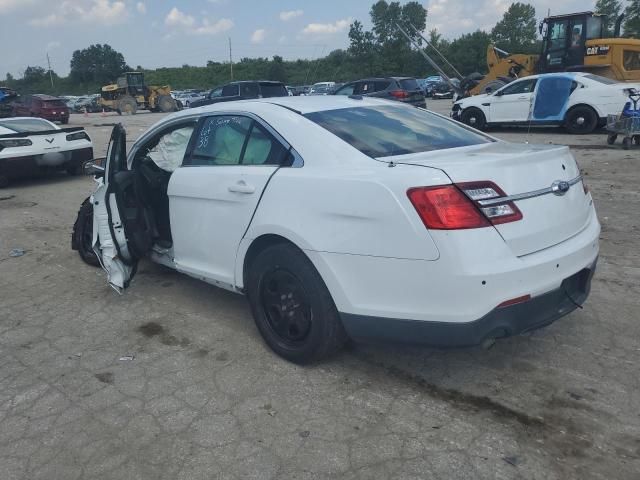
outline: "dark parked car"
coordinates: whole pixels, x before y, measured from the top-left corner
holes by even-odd
[[[13,103],[13,116],[20,117],[36,117],[43,118],[50,121],[58,121],[64,124],[68,124],[70,111],[62,99],[53,96],[36,94],[37,95],[27,95],[20,97],[20,99]]]
[[[212,90],[208,94],[205,99],[192,102],[190,106],[193,108],[216,103],[239,100],[260,98],[281,97],[289,96],[286,86],[282,82],[268,81],[239,81],[232,82]]]
[[[12,114],[13,104],[19,97],[16,91],[6,87],[0,87],[0,118],[10,117]]]
[[[419,107],[426,108],[426,104],[425,97],[415,78],[407,77],[388,77],[386,78],[369,78],[347,83],[333,92],[336,95],[358,95],[382,98],[408,103],[414,106]]]
[[[453,99],[455,92],[448,83],[444,82],[440,82],[433,87],[433,91],[432,96],[435,99]]]

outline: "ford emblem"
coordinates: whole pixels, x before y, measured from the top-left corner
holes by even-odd
[[[551,188],[552,192],[556,195],[558,196],[562,196],[566,194],[569,190],[570,186],[569,182],[565,181],[557,180],[552,183]]]

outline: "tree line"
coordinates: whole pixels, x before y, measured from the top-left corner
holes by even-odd
[[[311,84],[318,81],[346,81],[369,76],[410,76],[422,78],[436,73],[400,33],[395,25],[400,25],[422,45],[422,40],[408,26],[413,25],[420,33],[427,28],[428,12],[420,2],[412,1],[402,4],[398,1],[379,0],[371,6],[370,15],[372,28],[367,31],[358,19],[349,26],[349,48],[334,50],[321,59],[284,60],[280,55],[269,58],[243,58],[233,65],[233,80],[266,79],[282,81],[290,85]],[[144,69],[141,65],[134,68],[127,65],[124,56],[107,45],[96,44],[73,53],[68,77],[62,77],[39,66],[27,66],[21,78],[14,78],[9,73],[2,84],[23,93],[76,94],[99,93],[101,86],[114,82],[123,72],[134,70],[144,72],[147,85],[170,85],[173,89],[210,88],[231,81],[231,69],[228,63],[208,61],[206,66],[186,66],[171,68]],[[503,50],[515,53],[536,53],[541,50],[535,8],[528,3],[514,2],[490,32],[479,30],[464,34],[452,40],[447,40],[435,29],[428,31],[427,38],[451,63],[463,76],[475,72],[486,73],[486,51],[489,44],[494,43]],[[598,0],[595,8],[597,12],[608,15],[607,28],[611,34],[616,17],[625,10],[624,31],[626,36],[640,38],[640,0],[631,0],[624,10],[620,0]]]

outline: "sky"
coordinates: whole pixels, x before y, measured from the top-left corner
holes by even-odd
[[[369,28],[369,10],[375,0],[320,0],[308,1],[274,0],[0,0],[0,79],[9,73],[19,78],[27,65],[47,67],[47,53],[51,61],[51,68],[60,75],[67,75],[72,52],[95,43],[106,43],[122,53],[130,66],[150,68],[190,65],[205,65],[208,60],[228,61],[230,38],[234,62],[243,57],[271,57],[278,54],[286,59],[317,58],[335,49],[348,47],[348,32],[350,23],[357,19]],[[479,29],[490,30],[513,2],[505,0],[428,0],[420,2],[428,9],[427,30],[436,28],[448,39]],[[583,11],[593,7],[594,0],[528,0],[536,9],[538,18],[545,17],[549,8],[553,14]]]

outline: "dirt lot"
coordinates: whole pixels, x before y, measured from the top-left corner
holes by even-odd
[[[4,479],[271,479],[361,478],[464,479],[637,479],[640,475],[640,213],[640,152],[607,147],[602,133],[580,138],[554,130],[499,130],[493,134],[512,141],[570,143],[587,179],[603,226],[600,261],[591,296],[585,307],[545,329],[525,336],[499,341],[489,350],[478,349],[442,351],[420,348],[357,345],[326,364],[304,368],[285,363],[264,347],[243,298],[144,262],[131,288],[121,297],[108,287],[101,272],[82,263],[70,246],[70,232],[78,207],[92,189],[92,179],[64,176],[20,182],[0,191],[0,477]],[[104,152],[111,124],[122,119],[132,141],[161,116],[147,113],[131,117],[73,115],[70,123],[85,125],[95,142],[97,155]],[[430,102],[431,109],[447,112],[449,101]],[[18,247],[27,250],[23,257],[9,258],[9,250]]]

